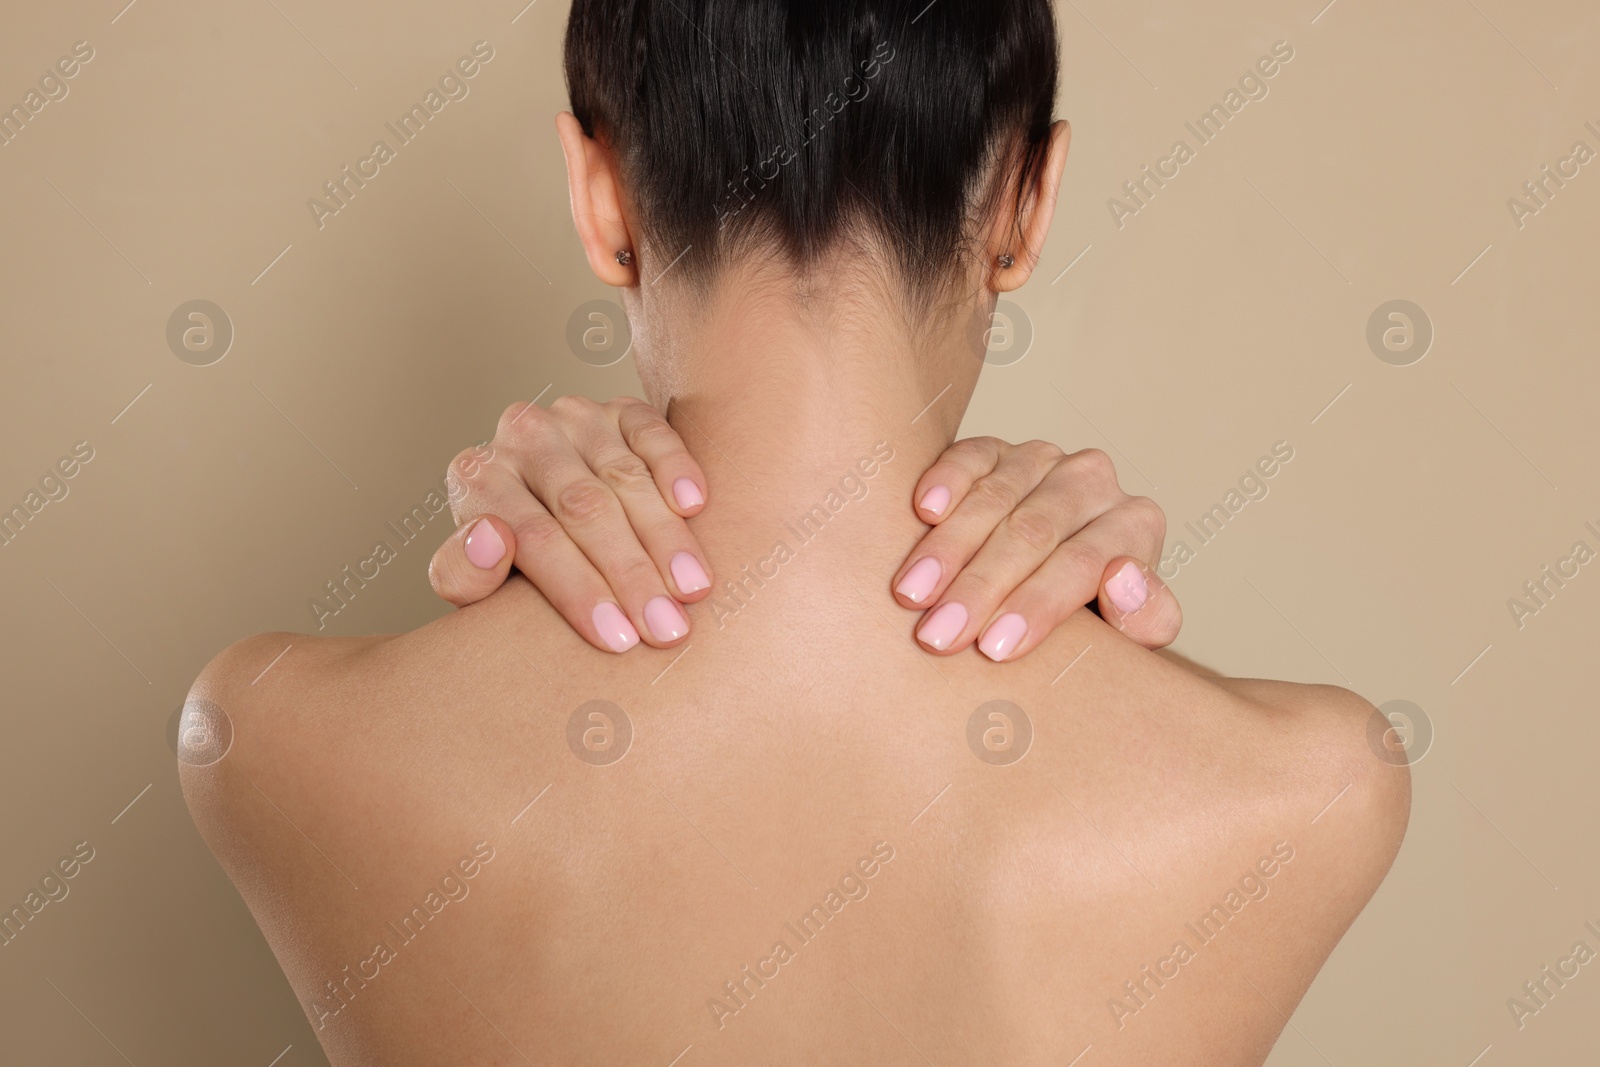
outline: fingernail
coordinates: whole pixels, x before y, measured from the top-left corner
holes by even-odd
[[[951,492],[948,487],[941,485],[936,485],[925,494],[919,506],[922,510],[937,516],[941,516],[951,500]]]
[[[1028,628],[1026,620],[1022,615],[1013,612],[1001,616],[988,630],[979,643],[980,651],[995,662],[1003,661],[1017,648],[1026,634]]]
[[[675,640],[688,633],[688,622],[678,607],[669,597],[658,596],[648,601],[644,609],[645,620],[654,638],[659,641],[665,642]]]
[[[627,651],[639,642],[638,633],[618,606],[611,602],[603,602],[596,606],[593,613],[593,622],[602,640],[614,651],[619,653]]]
[[[505,555],[505,544],[489,519],[480,519],[468,534],[464,546],[466,556],[473,565],[481,569],[488,570],[495,568]]]
[[[670,570],[679,592],[686,595],[694,593],[709,587],[710,580],[701,564],[691,553],[679,552],[670,561]]]
[[[924,643],[937,650],[944,650],[950,646],[966,626],[968,619],[967,609],[959,603],[950,602],[938,609],[923,625],[918,632],[918,638]]]
[[[678,506],[682,509],[687,510],[703,504],[704,498],[698,486],[691,480],[687,478],[678,478],[673,485],[673,491]]]
[[[1148,598],[1148,582],[1138,566],[1132,562],[1127,562],[1107,583],[1107,591],[1110,599],[1115,607],[1124,614],[1130,614],[1138,611],[1144,606]]]
[[[942,575],[942,566],[938,560],[932,557],[925,557],[917,562],[907,573],[896,588],[896,592],[915,603],[920,603],[933,591]]]

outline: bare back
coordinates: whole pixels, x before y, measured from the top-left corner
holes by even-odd
[[[931,658],[908,640],[908,617],[875,588],[833,603],[828,625],[775,608],[714,623],[700,611],[689,647],[608,657],[583,643],[523,580],[404,637],[326,640],[274,634],[237,644],[208,667],[190,698],[225,709],[234,735],[220,761],[183,768],[184,789],[201,830],[248,902],[334,1064],[533,1063],[1067,1063],[1091,1046],[1094,1063],[1259,1064],[1321,965],[1386,872],[1405,830],[1409,777],[1369,749],[1370,704],[1339,689],[1205,679],[1133,644],[1083,611],[1022,662],[995,666],[975,653]]]

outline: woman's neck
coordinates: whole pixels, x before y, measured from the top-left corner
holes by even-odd
[[[749,275],[722,281],[709,299],[667,296],[634,310],[636,356],[645,387],[705,470],[711,487],[707,507],[694,529],[718,570],[739,569],[742,557],[765,557],[779,541],[829,547],[822,555],[893,568],[924,528],[914,515],[912,493],[919,478],[954,439],[983,364],[982,336],[992,308],[992,293],[937,313],[937,326],[907,322],[887,288],[852,278],[823,293],[798,292],[794,282]]]

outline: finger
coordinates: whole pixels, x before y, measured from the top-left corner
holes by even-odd
[[[627,447],[647,465],[659,491],[659,495],[679,516],[688,517],[699,513],[707,499],[708,483],[699,465],[689,453],[681,438],[660,413],[643,401],[627,398],[610,403],[615,406],[616,424]]]
[[[1115,561],[1136,563],[1133,573],[1143,579],[1142,564],[1125,554],[1126,546],[1138,539],[1146,519],[1136,507],[1121,507],[1105,514],[1055,549],[1045,561],[983,619],[978,641],[980,651],[997,662],[1016,659],[1032,650],[1069,616],[1100,597],[1104,580],[1119,575],[1120,567],[1109,566]],[[1137,588],[1137,581],[1123,574],[1114,590],[1131,607]],[[1175,606],[1170,594],[1157,579],[1154,585],[1146,583],[1147,597],[1156,589]]]
[[[500,587],[508,576],[513,562],[515,538],[508,523],[497,517],[485,516],[474,523],[461,527],[437,549],[429,563],[429,580],[436,594],[458,608],[480,601]]]
[[[496,459],[497,453],[492,441],[463,450],[448,465],[446,477],[447,500],[457,527],[468,525],[482,515],[492,513],[492,508],[480,498],[482,494],[478,491],[481,473]]]
[[[1011,444],[992,437],[962,439],[950,446],[919,480],[913,492],[914,509],[921,519],[931,525],[937,525],[952,513],[977,480],[992,471],[1005,451],[1011,448]]]
[[[1182,623],[1182,610],[1176,597],[1149,565],[1131,558],[1115,559],[1107,566],[1098,601],[1099,610],[1104,619],[1147,649],[1165,648],[1176,639]]]
[[[591,469],[554,419],[543,423],[546,438],[515,446],[512,450],[516,467],[536,498],[547,506],[550,517],[558,522],[564,536],[592,565],[613,592],[642,639],[656,647],[668,647],[682,640],[689,631],[688,619],[668,591],[661,570],[645,550],[614,490]],[[562,418],[558,408],[581,408],[562,397],[550,409]],[[519,538],[518,567],[523,566],[522,531],[514,526]],[[642,461],[628,453],[632,463],[642,467]],[[574,418],[573,425],[583,424],[583,418]]]
[[[705,555],[683,522],[663,500],[660,483],[639,476],[642,460],[624,443],[623,421],[639,446],[658,464],[660,476],[677,482],[680,509],[696,514],[704,504],[704,475],[670,426],[644,402],[626,397],[601,405],[582,397],[562,397],[547,410],[530,403],[514,403],[502,414],[493,443],[465,450],[455,458],[450,467],[450,502],[458,524],[466,525],[486,514],[500,513],[509,516],[524,510],[537,482],[535,473],[550,468],[558,454],[564,459],[577,455],[582,440],[583,458],[618,493],[630,522],[637,526],[661,578],[679,600],[692,603],[710,595],[710,574]],[[602,574],[608,582],[620,575]]]
[[[703,552],[683,518],[670,509],[646,460],[635,452],[611,426],[588,421],[569,430],[578,455],[616,497],[637,540],[654,563],[663,582],[679,601],[689,603],[707,598],[711,588],[710,569]],[[614,589],[618,588],[613,575],[605,574]],[[659,424],[676,438],[676,434],[662,420]]]
[[[601,574],[538,500],[528,492],[520,477],[505,466],[493,465],[480,472],[477,482],[485,497],[502,502],[505,544],[509,558],[566,621],[596,648],[622,653],[639,642],[638,630],[618,604],[618,598]],[[454,537],[472,536],[478,523],[470,523]],[[451,547],[448,540],[441,552]]]
[[[576,630],[598,647],[622,652],[636,643],[646,612],[655,620],[654,635],[687,629],[687,620],[649,585],[641,602],[624,609],[606,579],[536,497],[529,479],[517,468],[540,469],[552,454],[575,459],[575,448],[560,428],[563,421],[612,425],[595,403],[575,397],[544,410],[531,403],[512,404],[501,417],[493,443],[464,451],[450,466],[450,501],[457,522],[470,526],[488,511],[499,511],[511,532],[508,548],[517,566]],[[455,568],[467,546],[442,548],[439,558],[439,589],[469,603],[486,595],[487,576]],[[692,588],[693,559],[679,563],[677,583]],[[502,581],[510,565],[494,572]],[[554,408],[569,416],[564,421]]]
[[[931,631],[925,639],[919,629],[918,638],[935,651],[958,651],[980,635],[987,640],[979,647],[993,659],[1011,659],[1025,640],[1036,644],[1070,614],[1095,600],[1107,562],[1141,541],[1146,520],[1139,506],[1119,506],[1101,514],[1065,540],[1057,536],[1062,526],[1052,526],[1052,509],[1040,505],[1045,500],[1060,508],[1070,487],[1044,485],[1002,522],[992,538],[957,577],[923,625]],[[1079,520],[1069,517],[1065,529],[1070,531]]]
[[[983,622],[984,613],[1039,566],[1061,541],[1107,509],[1101,488],[1063,472],[1061,450],[1041,441],[1021,446],[1008,446],[991,472],[979,478],[944,522],[928,533],[908,557],[893,585],[897,598],[905,608],[927,607],[946,594],[958,575],[966,570],[965,606],[974,613],[973,622]]]

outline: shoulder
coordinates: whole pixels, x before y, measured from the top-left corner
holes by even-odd
[[[1097,659],[1079,676],[1077,693],[1103,709],[1097,734],[1118,763],[1128,766],[1138,783],[1159,780],[1164,801],[1148,814],[1152,821],[1168,820],[1192,847],[1225,851],[1269,832],[1297,841],[1319,841],[1316,854],[1347,870],[1352,900],[1371,896],[1396,856],[1410,816],[1410,772],[1388,723],[1368,700],[1345,688],[1259,679],[1227,678],[1170,652],[1154,653],[1137,646],[1096,619],[1079,623],[1072,644],[1096,649]],[[1112,781],[1106,789],[1132,787]]]
[[[261,814],[256,781],[276,777],[276,769],[293,758],[294,735],[306,709],[320,702],[329,686],[351,664],[386,638],[322,638],[292,633],[266,633],[237,641],[212,658],[191,686],[181,711],[174,745],[182,790],[191,815],[204,838],[225,864],[234,842],[248,834],[248,822]]]
[[[1333,685],[1308,685],[1256,679],[1222,679],[1214,682],[1264,715],[1271,726],[1266,740],[1275,746],[1280,764],[1308,790],[1305,801],[1345,807],[1351,815],[1339,820],[1377,839],[1371,844],[1388,846],[1384,868],[1400,845],[1409,817],[1411,789],[1408,763],[1388,721],[1372,703],[1355,692]],[[1332,818],[1335,808],[1319,805],[1313,814],[1319,824]]]
[[[1224,677],[1183,664],[1190,677],[1181,684],[1192,720],[1179,734],[1188,759],[1203,766],[1202,804],[1235,813],[1225,824],[1249,838],[1271,833],[1304,856],[1295,866],[1321,885],[1318,907],[1342,931],[1373,895],[1398,854],[1409,820],[1411,796],[1410,768],[1388,720],[1365,697],[1339,686]]]
[[[1184,1020],[1230,1017],[1237,1033],[1262,1034],[1262,1057],[1337,946],[1377,892],[1400,849],[1409,816],[1411,779],[1403,757],[1384,746],[1388,725],[1369,701],[1343,688],[1258,680],[1211,678],[1205,683],[1224,697],[1219,706],[1206,702],[1212,740],[1221,725],[1221,743],[1207,749],[1214,758],[1205,802],[1195,806],[1201,823],[1216,823],[1218,830],[1187,839],[1204,841],[1174,878],[1173,898],[1186,921],[1184,942],[1197,953],[1226,960],[1236,973],[1250,973],[1253,987],[1223,983],[1192,994]]]
[[[205,700],[221,704],[256,699],[274,692],[276,687],[265,682],[294,651],[302,652],[278,677],[302,674],[295,668],[304,666],[307,651],[320,663],[325,650],[341,643],[340,639],[329,639],[288,632],[269,632],[241,639],[226,647],[208,662],[190,688],[187,703]]]
[[[1216,786],[1239,800],[1250,796],[1263,817],[1299,824],[1325,837],[1336,839],[1344,860],[1358,860],[1375,887],[1398,852],[1409,818],[1411,790],[1409,766],[1388,720],[1364,697],[1340,686],[1226,677],[1169,654],[1166,663],[1181,669],[1162,672],[1184,695],[1182,702],[1199,720],[1195,756],[1215,760]]]
[[[1329,951],[1378,889],[1400,849],[1409,819],[1411,795],[1410,769],[1388,721],[1368,700],[1349,690],[1331,685],[1305,685],[1253,679],[1220,679],[1213,682],[1242,702],[1262,725],[1249,744],[1249,761],[1274,780],[1271,820],[1278,835],[1296,851],[1302,891],[1286,895],[1299,898],[1299,921],[1318,923],[1330,937]]]
[[[1384,737],[1385,730],[1374,730],[1376,708],[1345,688],[1207,677],[1208,694],[1192,690],[1183,707],[1194,714],[1198,739],[1182,772],[1205,783],[1182,794],[1191,804],[1165,798],[1165,818],[1183,827],[1176,859],[1152,875],[1163,903],[1142,913],[1162,916],[1146,935],[1147,943],[1161,944],[1165,930],[1172,951],[1148,967],[1149,951],[1130,957],[1128,994],[1107,1002],[1120,1030],[1128,1015],[1140,1015],[1137,1036],[1151,1053],[1139,1059],[1171,1062],[1170,1049],[1186,1049],[1182,1063],[1262,1062],[1324,965],[1379,888],[1400,847],[1409,813],[1410,781],[1403,760],[1374,752],[1368,736]],[[1172,980],[1191,965],[1211,981]],[[1154,995],[1167,1005],[1146,1016],[1142,1010]],[[1155,793],[1169,792],[1177,773],[1165,776]],[[1126,921],[1138,929],[1142,914]]]
[[[259,726],[274,708],[293,704],[314,695],[342,670],[347,670],[364,653],[392,639],[383,637],[325,638],[285,632],[270,632],[238,640],[212,658],[189,689],[180,723],[177,752],[182,765],[205,765],[208,753],[191,750],[215,738],[215,732],[205,729],[213,719],[223,726]]]

